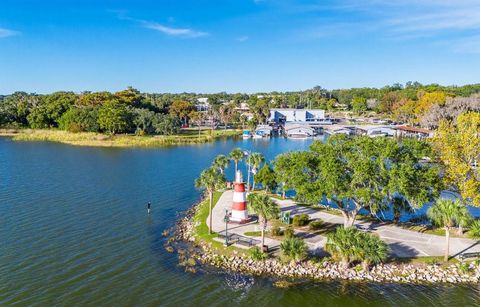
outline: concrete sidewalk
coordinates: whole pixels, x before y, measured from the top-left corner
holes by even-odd
[[[444,255],[445,239],[443,236],[421,233],[404,229],[393,225],[384,225],[360,221],[355,222],[356,227],[379,235],[390,247],[392,255],[396,257],[436,256],[440,256]],[[326,222],[337,224],[343,224],[343,217],[334,215],[313,209],[296,205],[294,201],[290,200],[275,200],[280,207],[281,211],[290,212],[292,216],[298,214],[305,213],[309,215],[311,219],[320,219]],[[233,193],[231,189],[222,194],[218,202],[212,211],[212,230],[215,232],[220,232],[225,230],[224,216],[226,207],[231,212],[231,208]],[[464,238],[450,238],[450,255],[455,255],[462,252],[480,252],[480,245],[478,241]],[[311,252],[319,254],[324,253],[323,248],[326,242],[326,237],[321,235],[316,235],[305,238]],[[255,231],[260,231],[260,226],[256,223],[250,223],[241,225],[229,224],[228,232],[242,235],[246,232]],[[265,243],[271,248],[278,248],[280,242],[269,238],[265,238]],[[261,237],[255,237],[257,240]]]

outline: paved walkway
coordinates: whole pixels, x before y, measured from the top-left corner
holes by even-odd
[[[431,256],[440,256],[444,255],[445,237],[417,232],[408,230],[392,225],[384,225],[361,221],[357,221],[355,224],[358,228],[378,234],[390,246],[392,255],[398,257]],[[292,200],[275,200],[279,205],[282,211],[290,211],[292,216],[298,214],[305,213],[309,215],[311,219],[320,219],[326,222],[338,224],[343,224],[343,217],[312,209],[296,205]],[[225,232],[225,227],[224,219],[226,207],[230,212],[233,194],[233,190],[229,190],[223,193],[212,212],[213,216],[212,228],[214,232]],[[465,238],[450,238],[450,255],[455,255],[464,252],[480,252],[480,246],[477,241]],[[325,253],[323,248],[326,242],[326,237],[321,235],[313,235],[305,237],[305,240],[312,252],[319,254]],[[229,224],[228,232],[242,235],[246,232],[260,230],[258,223],[250,223],[241,225]],[[272,248],[278,248],[280,242],[269,238],[265,238],[265,244]]]

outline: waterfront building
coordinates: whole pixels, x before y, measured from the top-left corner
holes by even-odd
[[[268,121],[272,123],[278,124],[293,123],[298,123],[317,122],[325,120],[325,110],[317,109],[285,109],[280,108],[276,109],[271,109]]]
[[[433,135],[433,131],[432,131],[425,129],[407,126],[398,126],[397,128],[396,126],[396,131],[395,136],[400,137],[408,137],[425,138],[432,137]]]

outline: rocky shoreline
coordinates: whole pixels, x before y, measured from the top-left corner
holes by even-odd
[[[368,271],[362,270],[359,266],[346,268],[328,258],[318,261],[309,260],[298,262],[283,263],[277,259],[272,258],[262,261],[256,261],[237,252],[232,256],[218,255],[207,242],[199,242],[195,239],[194,228],[194,217],[201,202],[186,212],[185,216],[180,219],[172,231],[172,235],[166,243],[166,249],[173,253],[175,247],[174,242],[187,242],[195,248],[177,248],[181,265],[186,266],[188,271],[195,271],[194,267],[199,264],[213,266],[224,270],[259,276],[267,276],[292,279],[297,278],[319,280],[342,280],[387,283],[478,283],[480,279],[480,263],[475,262],[452,264],[445,267],[435,264],[430,265],[424,264],[395,264],[391,263],[375,265]]]

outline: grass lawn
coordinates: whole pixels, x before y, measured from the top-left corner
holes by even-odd
[[[201,130],[200,135],[198,130],[184,129],[179,134],[164,136],[160,135],[146,136],[140,136],[128,134],[107,135],[98,133],[88,132],[80,132],[76,133],[54,129],[19,129],[15,130],[9,129],[0,130],[0,135],[9,136],[16,141],[46,141],[63,143],[78,146],[111,147],[162,147],[176,145],[205,143],[220,138],[240,135],[240,130]]]

